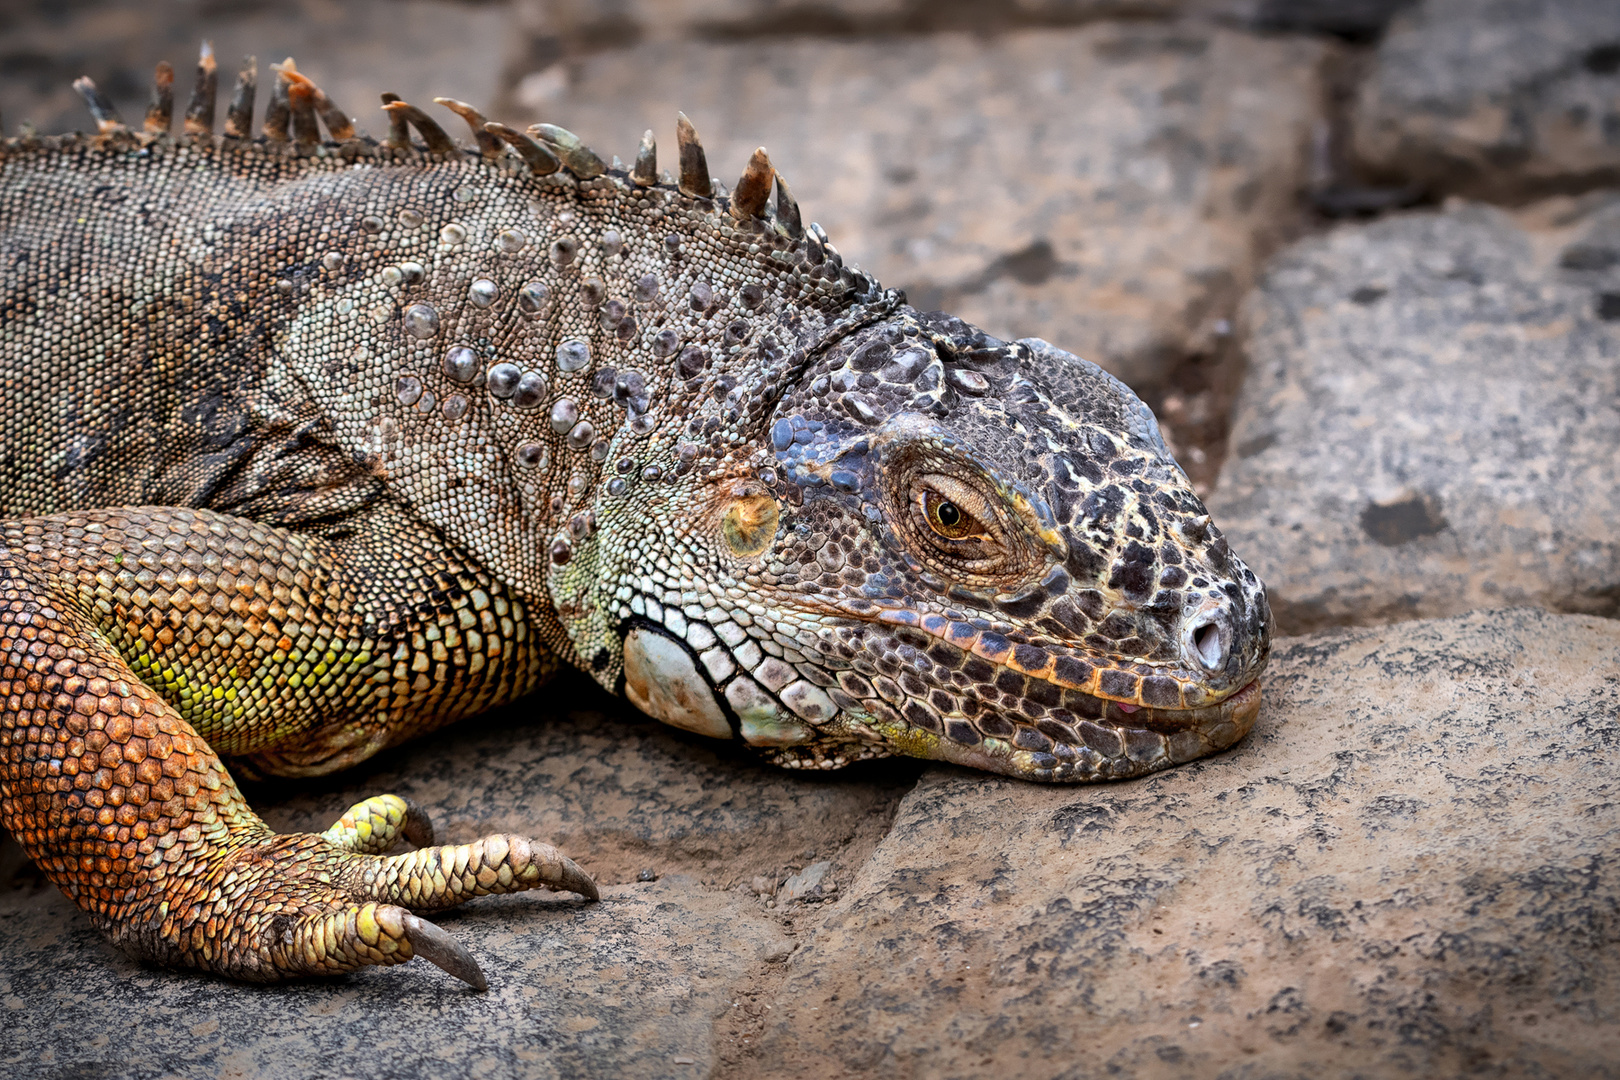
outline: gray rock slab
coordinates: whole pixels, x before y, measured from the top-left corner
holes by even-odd
[[[1208,505],[1233,546],[1265,581],[1280,626],[1289,631],[1455,613],[1479,607],[1522,603],[1606,615],[1620,614],[1620,201],[1606,196],[1542,208],[1556,228],[1526,228],[1500,211],[1477,205],[1395,218],[1306,240],[1275,259],[1247,307],[1249,370],[1235,411],[1229,453]]]
[[[564,680],[527,701],[392,752],[338,777],[306,783],[250,785],[249,798],[272,825],[283,831],[321,829],[357,799],[391,790],[428,808],[442,841],[466,841],[490,832],[513,831],[554,841],[599,878],[605,898],[598,906],[552,893],[489,898],[432,918],[469,946],[492,986],[481,996],[423,962],[334,979],[257,988],[139,965],[110,947],[61,893],[26,868],[0,882],[0,1076],[125,1078],[302,1077],[354,1080],[401,1077],[700,1077],[714,1066],[715,1023],[731,1009],[729,989],[793,952],[792,923],[740,882],[762,873],[778,881],[813,857],[832,864],[827,880],[848,878],[876,845],[921,763],[875,764],[844,775],[801,775],[763,766],[744,751],[635,717],[580,680]]]
[[[1178,359],[1210,348],[1265,252],[1293,223],[1319,98],[1324,45],[1302,39],[1264,39],[1205,26],[1105,23],[1074,29],[1016,32],[988,37],[952,33],[870,40],[651,41],[554,66],[517,82],[515,108],[575,130],[601,153],[632,157],[643,129],[656,131],[665,167],[673,163],[675,110],[687,111],[703,136],[711,171],[734,184],[755,145],[764,141],[810,219],[821,221],[844,256],[927,308],[946,308],[1002,337],[1039,336],[1096,361],[1143,390],[1158,386]]]
[[[1485,198],[1514,200],[1620,182],[1620,7],[1611,0],[1427,0],[1392,24],[1361,87],[1353,112],[1353,151],[1363,165],[1386,177],[1421,182],[1436,190]]]
[[[1280,641],[1266,685],[1266,703],[1253,734],[1230,753],[1135,782],[1064,790],[935,768],[903,802],[895,826],[846,892],[789,960],[754,1029],[734,1029],[722,1075],[945,1077],[1616,1077],[1620,1068],[1620,622],[1519,609]]]
[[[713,1022],[729,1008],[726,989],[761,963],[760,956],[783,951],[784,933],[757,904],[679,877],[605,889],[600,905],[540,896],[502,898],[434,919],[473,945],[492,987],[482,995],[417,961],[402,969],[367,971],[338,980],[258,987],[141,967],[108,946],[51,887],[0,892],[0,1073],[40,1080],[92,1077],[125,1080],[298,1077],[320,1080],[409,1077],[704,1077],[712,1070]]]
[[[220,126],[243,56],[257,56],[260,86],[255,117],[261,117],[274,74],[269,66],[289,56],[368,132],[386,134],[388,126],[378,95],[389,90],[427,107],[435,95],[485,103],[496,95],[511,17],[505,4],[470,4],[439,0],[284,0],[275,4],[214,3],[209,0],[96,0],[56,5],[36,4],[8,12],[0,54],[0,109],[11,135],[25,119],[47,134],[94,128],[71,82],[88,75],[111,97],[126,122],[138,127],[145,113],[155,63],[167,59],[175,68],[176,122],[184,111],[191,92],[199,45],[211,39],[220,68],[216,124]]]

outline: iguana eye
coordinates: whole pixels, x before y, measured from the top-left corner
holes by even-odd
[[[939,580],[977,587],[1009,588],[1022,582],[1043,559],[1023,518],[974,467],[939,457],[900,462],[893,520],[899,534],[912,554]]]
[[[990,500],[974,485],[956,477],[940,473],[926,473],[913,480],[911,495],[914,515],[926,529],[924,537],[943,554],[954,558],[983,559],[998,549],[998,535],[1001,531],[1001,519]]]
[[[925,521],[936,534],[948,540],[960,540],[971,536],[983,534],[986,530],[976,518],[939,492],[925,489],[922,493],[922,507]]]

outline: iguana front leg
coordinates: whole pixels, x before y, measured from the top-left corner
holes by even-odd
[[[339,541],[301,535],[203,511],[139,508],[65,514],[5,524],[0,575],[0,819],[45,873],[130,952],[160,961],[255,980],[334,973],[423,956],[480,987],[477,965],[450,937],[410,912],[446,908],[472,896],[550,886],[597,897],[591,878],[550,846],[512,835],[385,856],[397,836],[431,843],[431,827],[402,800],[386,796],[360,803],[324,834],[276,835],[250,810],[215,750],[317,772],[525,690],[541,675],[543,655],[525,643],[521,609],[444,552],[433,536],[401,515],[380,511]]]

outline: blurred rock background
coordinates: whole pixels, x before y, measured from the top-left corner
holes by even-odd
[[[252,52],[262,68],[288,55],[374,133],[378,93],[462,97],[511,123],[558,122],[606,154],[629,157],[645,127],[670,144],[676,108],[696,121],[715,171],[730,182],[759,142],[851,262],[1002,337],[1038,335],[1107,366],[1144,394],[1233,546],[1267,581],[1282,633],[1256,734],[1226,756],[1134,783],[1065,791],[906,762],[811,778],[758,768],[745,753],[653,725],[579,680],[321,783],[257,788],[254,800],[279,829],[320,828],[353,799],[391,789],[433,807],[445,836],[519,830],[559,842],[608,886],[597,909],[531,896],[476,904],[448,920],[487,965],[491,994],[468,996],[419,966],[268,992],[151,971],[112,953],[67,902],[0,846],[0,1066],[39,1076],[1025,1076],[1620,1076],[1620,218],[1620,5],[1610,0],[570,0],[0,2],[0,109],[7,134],[87,127],[70,81],[87,74],[138,117],[155,60],[186,64],[206,37],[227,69]]]

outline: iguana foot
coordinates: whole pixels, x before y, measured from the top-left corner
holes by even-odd
[[[552,846],[516,835],[492,835],[468,844],[425,847],[398,855],[379,855],[401,837],[432,840],[431,824],[420,810],[390,794],[360,802],[324,834],[265,834],[221,846],[204,874],[174,884],[159,910],[166,916],[160,922],[103,920],[115,941],[135,953],[170,964],[198,967],[254,982],[349,972],[365,966],[403,963],[419,955],[482,991],[487,984],[473,956],[444,930],[412,913],[447,909],[473,897],[547,887],[599,899],[598,887],[587,873]]]

